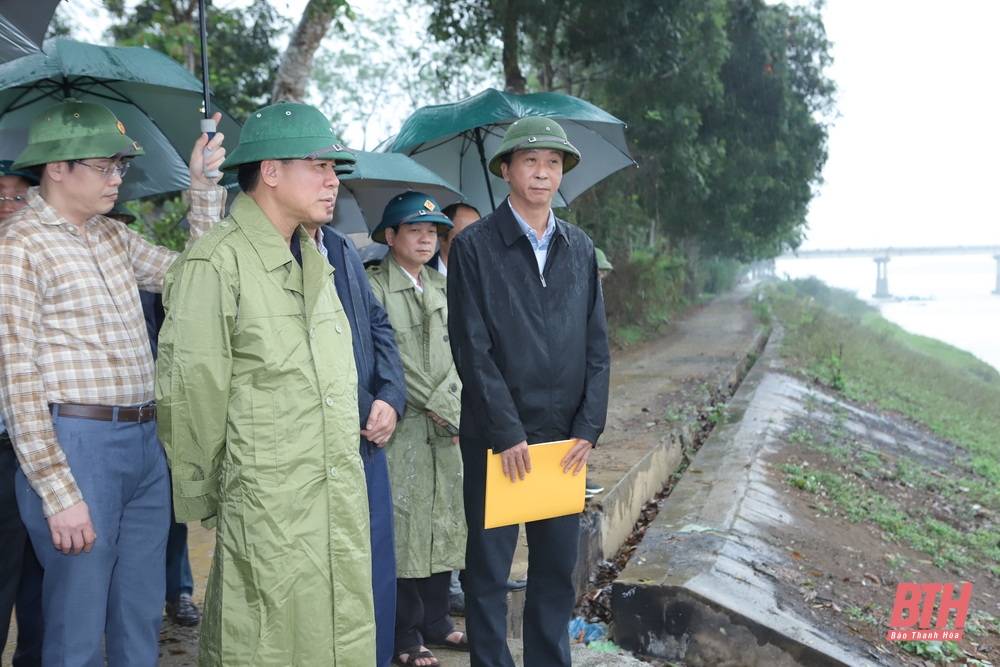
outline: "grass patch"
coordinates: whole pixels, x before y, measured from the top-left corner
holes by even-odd
[[[794,360],[813,379],[840,392],[848,399],[873,404],[923,424],[938,436],[959,445],[970,454],[974,469],[995,484],[1000,484],[1000,444],[995,434],[1000,430],[1000,373],[970,354],[941,342],[910,334],[883,319],[869,306],[847,292],[827,287],[815,279],[782,282],[767,293],[773,315],[787,330],[781,354]]]
[[[994,574],[1000,576],[1000,530],[981,517],[1000,514],[1000,390],[1000,373],[969,354],[941,342],[910,334],[881,318],[874,309],[845,291],[830,288],[815,279],[782,282],[767,289],[765,301],[773,318],[785,328],[781,353],[807,377],[848,399],[898,414],[954,444],[968,455],[945,474],[905,457],[887,457],[873,444],[858,441],[845,427],[844,409],[832,406],[834,417],[823,433],[813,435],[801,428],[790,431],[789,440],[826,454],[840,465],[835,471],[821,471],[791,464],[782,467],[787,484],[823,498],[822,503],[853,522],[863,521],[878,526],[887,537],[929,554],[936,566],[958,573],[971,565],[989,563]],[[908,489],[930,494],[939,502],[913,505],[904,502]],[[913,653],[923,656],[927,648],[916,644]],[[815,398],[808,400],[811,410],[817,409]]]

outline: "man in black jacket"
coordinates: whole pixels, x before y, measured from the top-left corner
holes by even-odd
[[[361,432],[360,448],[367,482],[371,528],[373,585],[375,608],[377,667],[387,667],[392,657],[396,601],[395,546],[393,528],[393,507],[386,456],[384,446],[392,434],[406,403],[406,389],[402,365],[392,328],[384,309],[373,294],[356,248],[347,236],[327,225],[315,229],[309,228],[321,252],[334,268],[334,284],[351,326],[355,360],[359,380],[358,397]]]
[[[518,534],[517,525],[484,530],[485,472],[489,450],[500,454],[504,473],[515,482],[531,472],[530,444],[575,438],[576,442],[562,462],[565,470],[578,475],[606,424],[610,362],[605,313],[593,243],[582,230],[554,217],[550,204],[564,173],[579,164],[580,156],[557,123],[547,118],[524,118],[511,125],[489,168],[510,184],[511,195],[496,211],[459,234],[452,243],[448,266],[449,334],[456,365],[463,382],[460,441],[465,465],[465,501],[469,533],[466,561],[466,616],[474,666],[514,667],[505,637],[507,580]],[[567,626],[576,597],[572,576],[578,553],[579,516],[574,514],[525,524],[530,557],[523,630],[524,667],[570,666]]]

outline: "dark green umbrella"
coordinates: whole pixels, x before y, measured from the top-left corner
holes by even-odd
[[[128,136],[140,142],[147,153],[136,158],[121,187],[121,199],[126,200],[187,189],[189,185],[187,162],[194,144],[200,133],[204,89],[200,82],[179,64],[164,54],[147,48],[98,46],[61,38],[47,40],[42,52],[28,55],[0,65],[0,155],[16,156],[24,146],[31,122],[41,111],[66,98],[99,103],[111,109],[127,129]],[[234,140],[239,136],[240,125],[224,111],[219,130]]]
[[[405,155],[356,151],[357,161],[352,171],[340,176],[341,184],[334,212],[333,226],[344,233],[368,233],[379,224],[386,204],[394,197],[404,192],[412,190],[422,192],[432,197],[443,207],[462,200],[462,193],[432,171],[420,165]]]
[[[493,210],[510,191],[505,182],[489,173],[487,164],[499,146],[506,128],[517,119],[529,116],[542,116],[554,119],[563,127],[569,140],[583,155],[580,164],[564,176],[552,206],[566,206],[582,193],[611,174],[635,164],[628,150],[624,134],[625,124],[593,104],[572,96],[548,92],[519,95],[488,89],[478,94],[454,103],[422,107],[409,117],[391,143],[390,151],[408,155],[458,187],[469,202],[483,214]]]

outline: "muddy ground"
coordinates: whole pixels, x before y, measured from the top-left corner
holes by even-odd
[[[846,477],[862,497],[871,492],[893,501],[909,518],[928,514],[966,534],[992,526],[997,518],[977,503],[970,490],[960,486],[957,495],[947,490],[955,480],[966,480],[973,476],[964,465],[964,452],[895,415],[879,415],[863,405],[850,406],[849,419],[866,425],[869,437],[838,428],[844,414],[842,409],[818,400],[810,415],[789,426],[790,442],[768,461],[777,480],[773,488],[786,488],[783,502],[796,519],[794,529],[772,530],[769,542],[791,555],[786,564],[768,573],[798,591],[798,612],[839,627],[869,643],[872,657],[912,665],[945,664],[925,661],[945,646],[933,641],[914,648],[923,656],[903,650],[901,643],[886,640],[898,583],[974,583],[965,634],[949,664],[1000,664],[1000,637],[995,619],[1000,615],[1000,581],[989,569],[997,563],[972,563],[959,567],[944,561],[942,556],[949,546],[943,538],[931,553],[914,550],[870,521],[848,519],[848,509],[836,506],[822,490],[799,488],[783,470],[788,464],[806,470],[831,472]],[[929,476],[940,483],[923,488],[902,481],[896,466],[900,463],[925,467]]]

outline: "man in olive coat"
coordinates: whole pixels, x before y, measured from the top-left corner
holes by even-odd
[[[610,362],[605,313],[593,243],[582,230],[554,217],[550,204],[564,173],[577,165],[581,157],[558,124],[547,118],[525,118],[513,123],[489,165],[492,172],[510,183],[511,196],[492,213],[457,235],[452,243],[448,266],[449,333],[456,366],[463,383],[460,441],[465,467],[465,502],[468,530],[465,583],[467,624],[474,666],[514,667],[505,639],[507,581],[518,534],[518,526],[484,529],[486,459],[491,452],[500,454],[503,471],[515,484],[532,470],[529,444],[568,439],[577,440],[561,464],[571,474],[579,474],[606,423]],[[525,524],[529,557],[523,629],[524,667],[570,667],[567,626],[576,597],[572,575],[578,552],[579,516],[575,514]]]
[[[324,114],[307,104],[280,103],[253,112],[223,170],[237,169],[241,190],[228,216],[177,262],[167,276],[164,292],[166,319],[160,336],[156,380],[160,436],[170,460],[177,520],[208,519],[217,525],[217,542],[207,589],[198,665],[375,665],[376,659],[368,505],[364,471],[359,451],[358,383],[349,322],[333,283],[333,267],[323,258],[304,225],[331,220],[338,187],[336,167],[355,158],[338,143]]]

